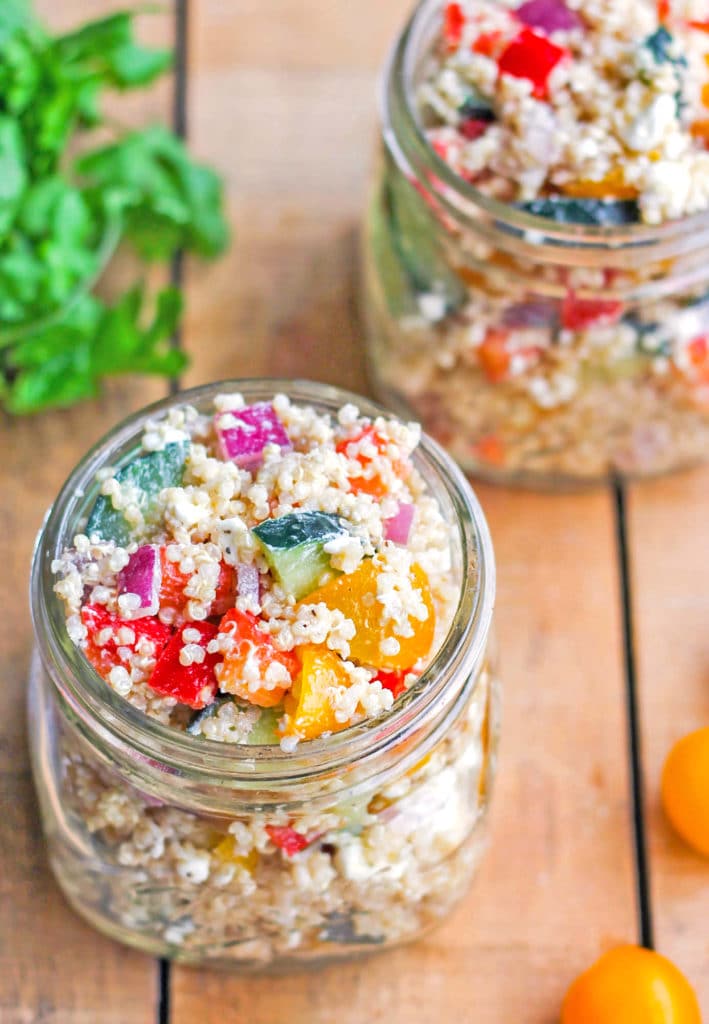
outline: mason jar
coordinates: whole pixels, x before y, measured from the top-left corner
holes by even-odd
[[[371,380],[378,396],[397,411],[415,415],[468,472],[502,482],[556,487],[601,481],[620,473],[635,476],[656,474],[696,463],[709,455],[709,213],[652,227],[640,224],[607,227],[561,224],[490,197],[456,175],[428,143],[417,109],[417,86],[441,30],[442,0],[423,0],[397,41],[385,71],[381,96],[382,139],[368,203],[364,233],[364,298]]]
[[[412,458],[449,523],[458,601],[451,629],[427,670],[386,715],[285,752],[280,746],[228,744],[190,735],[148,717],[105,685],[67,635],[63,609],[52,588],[52,562],[73,537],[97,494],[96,473],[103,466],[120,464],[135,452],[144,426],[179,402],[205,412],[217,393],[235,389],[254,402],[284,390],[292,400],[333,415],[345,402],[355,402],[366,416],[383,412],[363,399],[323,385],[273,381],[232,381],[195,389],[148,408],[122,423],[86,455],[64,485],[37,540],[30,591],[36,643],[28,695],[33,768],[51,866],[70,904],[100,931],[153,955],[243,970],[283,970],[381,949],[415,938],[447,914],[464,893],[482,854],[498,732],[497,688],[488,651],[496,573],[489,532],[478,502],[460,471],[434,442],[425,437]],[[268,829],[290,826],[309,839],[307,848],[290,854],[271,843]]]

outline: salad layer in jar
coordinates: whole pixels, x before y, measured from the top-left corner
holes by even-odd
[[[638,474],[659,472],[704,458],[709,444],[709,244],[705,217],[709,209],[709,19],[704,0],[525,0],[468,0],[440,5],[434,42],[418,61],[407,99],[421,138],[431,151],[423,166],[408,160],[401,112],[388,110],[387,151],[370,216],[368,281],[372,367],[381,394],[406,403],[466,467],[504,478],[592,480],[619,470]],[[661,244],[664,229],[674,231],[673,245]],[[390,73],[403,74],[404,57]]]
[[[368,418],[348,403],[334,417],[281,395],[249,405],[239,393],[216,396],[213,415],[176,405],[143,432],[141,452],[125,464],[100,470],[100,493],[83,528],[52,566],[70,637],[109,688],[149,717],[190,737],[197,748],[208,741],[261,751],[270,747],[295,756],[311,740],[323,740],[355,724],[384,718],[430,663],[453,622],[462,582],[452,556],[451,528],[410,457],[419,440],[419,427],[392,419]],[[412,937],[447,911],[461,893],[482,846],[478,829],[489,775],[491,678],[485,665],[451,729],[419,762],[350,796],[343,780],[330,780],[332,796],[292,809],[204,816],[180,805],[180,796],[155,800],[94,755],[89,745],[67,728],[62,729],[62,797],[94,843],[95,863],[60,862],[58,873],[73,902],[100,925],[147,949],[198,961],[204,958],[263,965],[282,959],[327,955],[338,946],[367,948]]]

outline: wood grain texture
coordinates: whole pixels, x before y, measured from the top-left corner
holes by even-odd
[[[477,881],[460,909],[438,930],[416,945],[363,962],[330,968],[321,973],[270,979],[228,977],[181,968],[173,969],[173,1021],[200,1020],[201,1024],[330,1024],[336,1011],[338,1024],[380,1021],[433,1024],[458,1018],[484,1024],[523,1020],[527,1024],[553,1024],[568,982],[606,947],[636,937],[622,706],[623,688],[612,513],[607,496],[569,497],[516,496],[487,489],[481,495],[492,527],[499,565],[498,630],[504,692],[503,735],[498,783],[493,802],[491,847]],[[549,543],[540,543],[540,523]]]
[[[709,916],[709,861],[692,852],[672,831],[661,810],[659,792],[662,765],[673,743],[685,734],[709,723],[709,554],[706,541],[706,517],[709,504],[709,471],[705,470],[631,489],[629,515],[638,669],[649,835],[651,892],[653,900],[656,945],[659,951],[675,960],[696,987],[704,1014],[709,1016],[709,936],[706,923]]]
[[[361,389],[364,379],[353,270],[357,251],[356,225],[361,211],[375,137],[377,79],[386,51],[409,8],[408,0],[392,0],[384,6],[372,0],[356,4],[333,4],[323,0],[281,0],[267,9],[249,0],[227,6],[218,0],[199,0],[191,9],[190,40],[189,136],[196,151],[219,167],[227,183],[234,238],[231,252],[214,267],[190,269],[189,307],[185,339],[195,363],[185,379],[190,384],[221,377],[263,374],[307,375]]]
[[[499,633],[505,691],[501,776],[494,802],[491,852],[467,901],[443,927],[417,945],[367,961],[279,979],[243,979],[177,967],[172,971],[172,1021],[210,1024],[331,1024],[383,1021],[431,1024],[460,1017],[484,1024],[512,1020],[533,1024],[554,1022],[565,986],[604,946],[636,936],[623,709],[622,648],[612,510],[608,497],[538,497],[485,489],[483,496],[497,546],[500,578]],[[189,272],[189,314],[183,340],[194,361],[186,379],[195,384],[219,377],[276,374],[307,376],[359,390],[366,389],[357,306],[357,223],[361,210],[375,127],[375,73],[394,23],[404,19],[407,3],[388,4],[385,26],[376,0],[349,6],[279,0],[277,17],[246,1],[229,7],[214,0],[201,0],[191,9],[189,122],[191,143],[226,175],[235,239],[230,256],[212,268]]]
[[[69,909],[50,875],[41,836],[26,749],[25,689],[32,638],[26,594],[32,544],[46,510],[70,470],[89,445],[130,412],[166,394],[165,384],[127,379],[108,389],[103,398],[66,412],[54,412],[16,421],[0,415],[0,459],[3,499],[0,503],[0,604],[0,649],[3,653],[3,677],[0,692],[0,904],[0,951],[3,967],[0,985],[0,1020],[6,1024],[151,1024],[157,999],[155,963],[98,935]],[[99,16],[116,7],[108,0],[65,0],[60,4],[45,0],[37,7],[53,26],[68,28],[91,16]],[[111,110],[130,124],[169,116],[170,82],[138,102],[121,98]],[[145,20],[145,38],[162,45],[172,45],[172,20],[169,13]],[[115,287],[133,271],[126,260],[110,286]]]

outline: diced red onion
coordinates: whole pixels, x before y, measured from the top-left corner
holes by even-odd
[[[581,17],[567,6],[563,0],[528,0],[515,10],[516,17],[529,27],[541,29],[548,34],[558,31],[568,31],[584,27],[584,23]]]
[[[550,300],[540,299],[514,304],[506,308],[502,316],[502,322],[506,327],[515,328],[538,328],[547,327],[555,323],[558,319],[558,305]]]
[[[288,451],[293,447],[290,439],[271,404],[263,402],[242,409],[216,414],[215,425],[221,454],[224,459],[232,461],[241,468],[252,471],[260,465],[266,445],[275,444],[283,451]]]
[[[127,564],[118,576],[118,594],[135,594],[139,599],[140,605],[131,612],[131,618],[138,618],[157,615],[159,609],[159,597],[162,575],[160,552],[157,545],[143,545],[131,555]]]
[[[260,599],[260,576],[258,570],[255,565],[238,564],[236,568],[237,574],[237,591],[238,597],[245,598],[258,604]]]
[[[413,504],[405,502],[399,502],[396,514],[384,521],[384,538],[398,544],[404,545],[408,542],[410,531],[414,516],[415,509]]]

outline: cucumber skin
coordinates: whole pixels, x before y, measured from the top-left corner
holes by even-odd
[[[598,226],[620,226],[640,222],[639,206],[635,200],[607,200],[592,198],[563,197],[559,196],[538,199],[514,205],[525,212],[548,219],[558,224]]]
[[[258,540],[270,568],[277,580],[288,594],[299,600],[315,589],[324,573],[330,569],[330,557],[324,550],[325,543],[346,532],[343,522],[336,516],[316,511],[291,513],[277,519],[267,520],[252,531]]]
[[[164,488],[181,486],[184,474],[185,462],[189,444],[186,440],[167,444],[164,449],[141,456],[120,469],[115,476],[119,483],[132,483],[139,489],[141,497],[140,504],[144,514],[149,514],[151,505]],[[88,518],[86,533],[89,537],[96,536],[105,541],[113,540],[117,545],[126,546],[134,538],[130,527],[120,510],[114,508],[110,497],[99,494]]]

